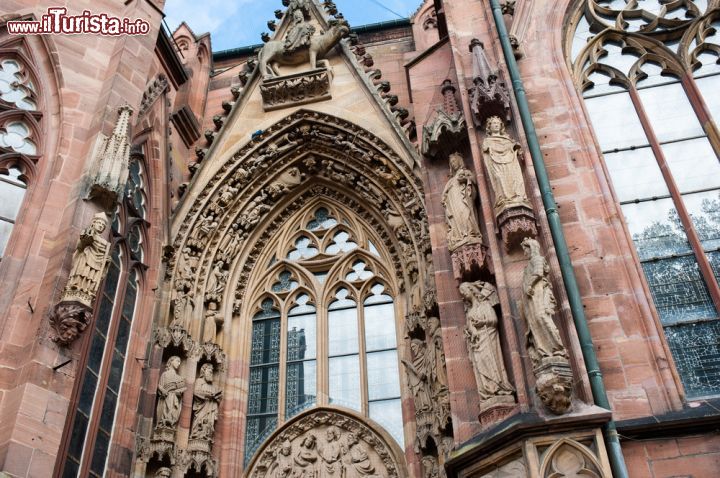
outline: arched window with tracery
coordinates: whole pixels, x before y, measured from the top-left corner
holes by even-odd
[[[4,254],[17,219],[26,193],[29,179],[28,171],[37,160],[39,155],[38,134],[39,122],[42,116],[39,106],[40,102],[39,93],[29,59],[20,48],[4,49],[0,55],[0,260]]]
[[[315,406],[330,405],[351,409],[379,423],[403,447],[403,435],[397,335],[396,304],[397,285],[389,268],[390,258],[376,246],[381,241],[370,228],[349,211],[337,205],[317,204],[296,217],[263,254],[268,268],[251,289],[252,317],[245,454],[246,462],[277,427],[304,410]]]
[[[567,48],[574,77],[581,92],[618,201],[623,213],[687,396],[693,398],[720,394],[720,365],[716,359],[720,352],[720,213],[720,89],[720,3],[712,0],[673,2],[658,0],[583,0],[573,20]]]
[[[114,426],[122,379],[127,358],[127,351],[134,319],[143,285],[143,275],[145,268],[145,240],[148,224],[146,220],[147,202],[146,178],[142,155],[136,155],[131,158],[128,178],[123,199],[112,219],[112,248],[111,261],[97,301],[95,316],[80,375],[79,386],[75,394],[74,409],[69,415],[67,423],[73,423],[67,432],[67,447],[61,475],[67,478],[86,476],[99,478],[104,476]]]

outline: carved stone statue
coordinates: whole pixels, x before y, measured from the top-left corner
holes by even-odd
[[[314,70],[318,68],[318,60],[325,57],[329,51],[337,45],[341,39],[349,34],[349,28],[346,24],[334,25],[321,35],[314,35],[315,29],[310,23],[306,22],[303,15],[298,9],[293,14],[293,24],[284,40],[268,41],[259,54],[260,71],[265,79],[270,79],[280,75],[276,65],[289,65],[294,66],[309,63],[310,69]],[[324,61],[326,68],[329,64]]]
[[[305,20],[304,12],[299,9],[292,10],[292,25],[288,31],[284,40],[284,49],[286,54],[291,54],[300,49],[310,46],[310,39],[316,30],[314,26]]]
[[[217,344],[217,335],[224,322],[224,319],[222,315],[217,309],[217,305],[214,301],[208,305],[208,309],[205,314],[205,322],[204,322],[202,338],[204,343],[208,343]]]
[[[270,469],[269,474],[271,478],[293,478],[293,468],[294,462],[292,454],[292,446],[289,440],[285,440],[282,444],[276,455],[276,461]]]
[[[170,478],[172,475],[172,469],[167,467],[163,467],[158,469],[154,476],[156,478]]]
[[[515,207],[523,207],[531,209],[527,196],[523,175],[520,166],[520,145],[507,135],[503,120],[495,115],[487,120],[486,127],[487,136],[482,145],[485,164],[495,197],[494,209],[497,217],[507,209]]]
[[[212,442],[214,437],[215,429],[215,423],[218,417],[219,403],[222,397],[223,392],[216,387],[213,383],[214,368],[212,364],[206,363],[201,367],[199,376],[196,381],[194,386],[193,409],[193,415],[190,433],[190,440],[196,440],[208,442]]]
[[[158,401],[156,410],[157,428],[171,429],[174,430],[177,425],[181,412],[182,396],[186,389],[186,380],[178,374],[181,363],[181,359],[177,356],[170,357],[166,364],[166,368],[160,378],[157,391]]]
[[[62,296],[62,301],[77,301],[89,307],[92,306],[108,262],[110,250],[110,243],[102,236],[108,225],[108,217],[103,213],[98,213],[94,217],[90,226],[82,232],[72,259],[72,266],[68,281]]]
[[[346,440],[346,469],[345,478],[368,478],[375,477],[375,468],[372,464],[366,448],[358,439],[355,433],[347,433]]]
[[[339,440],[339,432],[335,427],[331,426],[326,431],[326,442],[319,446],[319,454],[321,462],[318,472],[318,478],[342,478],[344,474],[344,469],[341,458],[344,453],[343,447]]]
[[[514,390],[509,382],[503,359],[500,341],[498,333],[498,317],[494,308],[499,302],[496,289],[491,283],[479,281],[474,283],[461,283],[459,290],[464,299],[467,324],[465,334],[476,379],[480,399],[484,401],[501,396],[512,396]]]
[[[450,156],[450,164],[452,176],[444,188],[442,202],[445,211],[448,228],[448,248],[452,252],[463,246],[473,244],[480,244],[482,240],[482,235],[479,227],[475,202],[477,191],[475,181],[471,172],[465,168],[462,155],[455,153]]]
[[[299,449],[294,459],[295,464],[300,468],[293,472],[293,475],[298,478],[314,478],[316,474],[318,457],[316,447],[316,438],[314,434],[310,434],[302,439]]]
[[[524,309],[528,330],[528,344],[529,352],[535,366],[538,366],[542,359],[550,357],[567,357],[567,352],[561,340],[559,332],[553,320],[556,309],[556,302],[549,279],[549,266],[545,258],[541,253],[539,244],[535,239],[527,238],[522,242],[522,247],[529,262],[524,271],[523,279]]]
[[[180,327],[187,331],[191,322],[195,304],[194,301],[194,294],[191,292],[187,292],[183,290],[178,290],[176,293],[176,297],[173,303],[173,319],[171,323],[171,327]]]

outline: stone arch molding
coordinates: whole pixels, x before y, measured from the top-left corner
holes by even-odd
[[[421,180],[390,147],[374,135],[352,123],[330,115],[306,110],[299,110],[270,127],[236,152],[214,175],[202,184],[191,184],[187,199],[193,201],[186,215],[175,223],[176,234],[168,258],[167,278],[172,286],[171,309],[167,322],[182,326],[202,342],[220,343],[220,337],[211,337],[212,328],[200,326],[210,309],[211,314],[228,318],[240,313],[248,278],[265,246],[284,224],[314,198],[321,196],[350,208],[376,231],[390,255],[392,265],[404,291],[413,285],[407,282],[428,270],[426,256],[430,249],[428,226]]]
[[[591,450],[579,442],[565,438],[555,443],[545,452],[540,474],[544,478],[563,478],[567,477],[600,478],[605,478],[606,475],[602,473],[603,468]]]
[[[292,419],[281,429],[277,430],[255,454],[243,476],[247,478],[262,478],[300,476],[304,478],[312,478],[318,475],[320,468],[332,469],[332,475],[359,478],[406,478],[408,473],[405,467],[402,452],[379,426],[346,410],[331,408],[315,408]],[[319,473],[321,477],[327,473]]]

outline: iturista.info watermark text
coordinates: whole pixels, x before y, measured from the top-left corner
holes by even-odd
[[[113,17],[104,13],[95,14],[87,10],[78,15],[68,15],[66,7],[52,7],[47,9],[47,14],[42,16],[39,21],[32,21],[20,20],[7,22],[8,33],[17,35],[38,34],[94,34],[114,36],[125,35],[144,35],[150,32],[150,25],[146,20]]]

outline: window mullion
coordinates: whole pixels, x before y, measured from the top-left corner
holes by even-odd
[[[720,287],[715,279],[714,273],[705,253],[702,244],[685,205],[679,188],[673,177],[660,144],[657,138],[635,87],[631,85],[629,92],[632,101],[659,166],[662,175],[673,199],[677,212],[697,261],[700,270],[716,309],[720,314]]]
[[[316,353],[317,373],[316,378],[317,382],[316,387],[316,406],[327,406],[329,402],[329,351],[328,342],[329,332],[328,319],[329,313],[328,308],[328,304],[322,304],[318,303],[317,309]]]
[[[286,421],[286,397],[287,375],[287,359],[288,355],[287,351],[288,343],[287,337],[288,333],[288,307],[282,314],[280,333],[280,345],[278,369],[278,388],[277,405],[278,427]]]
[[[697,116],[702,126],[717,157],[720,161],[720,131],[712,116],[708,107],[696,83],[690,74],[686,73],[681,77],[681,82],[685,91],[688,96],[689,101]]]
[[[358,344],[360,365],[360,374],[361,382],[360,386],[361,396],[361,411],[364,416],[369,416],[369,393],[368,386],[367,363],[366,339],[365,334],[364,301],[362,301],[362,297],[358,297],[357,305],[358,323]]]
[[[124,304],[124,299],[127,288],[130,271],[121,255],[121,270],[118,280],[118,286],[116,291],[106,339],[102,362],[99,372],[95,395],[88,423],[87,433],[80,465],[80,476],[89,476],[90,468],[92,462],[102,409],[105,398],[109,374],[112,361],[120,318]]]

